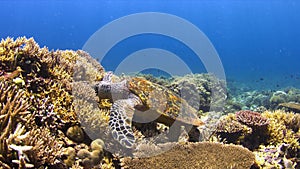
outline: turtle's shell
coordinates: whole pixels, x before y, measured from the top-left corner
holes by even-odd
[[[188,105],[188,103],[173,92],[166,88],[160,85],[151,82],[143,78],[134,77],[128,80],[128,89],[140,98],[145,108],[154,110],[160,114],[158,121],[171,125],[175,120],[188,124],[192,125],[197,126],[203,125],[203,123],[196,115],[197,111],[195,109]]]

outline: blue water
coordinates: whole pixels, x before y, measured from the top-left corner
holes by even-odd
[[[265,0],[257,1],[172,1],[137,1],[133,0],[123,1],[55,1],[51,0],[35,1],[18,1],[0,1],[0,15],[1,19],[0,38],[21,36],[32,37],[42,46],[46,46],[50,49],[81,49],[90,36],[100,28],[111,21],[130,14],[142,12],[160,12],[172,14],[187,20],[197,26],[211,41],[218,53],[224,67],[227,79],[246,83],[250,86],[260,88],[280,88],[288,86],[300,87],[300,70],[299,66],[300,60],[300,1],[295,0],[269,1]],[[109,51],[106,59],[102,63],[107,70],[114,70],[118,63],[129,54],[143,48],[161,48],[173,52],[182,58],[191,68],[194,73],[206,72],[205,68],[190,49],[183,44],[167,37],[152,35],[145,35],[125,39]],[[112,57],[114,62],[109,62]]]

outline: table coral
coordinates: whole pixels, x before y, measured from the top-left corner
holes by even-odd
[[[236,112],[236,118],[238,121],[251,127],[260,127],[268,125],[268,119],[263,117],[260,113],[247,110],[244,110]]]
[[[299,113],[300,111],[300,104],[299,103],[289,102],[287,103],[282,103],[277,106],[283,107],[296,112]]]

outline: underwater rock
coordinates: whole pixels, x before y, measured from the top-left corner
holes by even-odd
[[[253,165],[255,161],[255,157],[253,153],[245,148],[240,146],[232,145],[226,145],[219,143],[202,142],[200,143],[189,143],[185,145],[177,144],[168,151],[166,151],[156,156],[149,157],[145,158],[127,158],[121,159],[121,165],[123,168],[133,169],[146,168],[144,169],[161,168],[176,168],[180,169],[201,168],[249,168]]]

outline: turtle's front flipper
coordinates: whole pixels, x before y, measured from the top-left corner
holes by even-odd
[[[135,140],[132,129],[131,128],[132,120],[134,112],[134,106],[135,106],[141,103],[140,102],[137,98],[130,98],[128,99],[118,100],[114,102],[114,103],[111,108],[110,116],[109,125],[111,128],[114,139],[120,142],[120,144],[128,148],[132,148],[133,144],[134,144]]]

